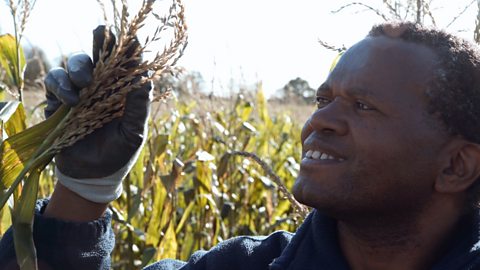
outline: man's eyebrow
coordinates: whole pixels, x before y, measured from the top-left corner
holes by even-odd
[[[325,83],[323,83],[317,90],[317,96],[319,93],[323,93],[331,91],[331,89],[329,85]]]
[[[365,88],[359,87],[353,87],[345,90],[344,92],[346,96],[357,97],[369,98],[373,98],[374,97],[373,92]],[[321,93],[328,93],[333,92],[331,88],[328,84],[324,83],[317,90],[317,95]]]

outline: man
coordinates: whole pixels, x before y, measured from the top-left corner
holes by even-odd
[[[239,237],[228,240],[208,251],[195,252],[188,262],[164,260],[146,268],[151,269],[329,269],[403,269],[480,269],[479,213],[476,208],[480,173],[480,59],[478,48],[443,31],[423,28],[411,23],[376,25],[367,37],[348,50],[317,92],[316,100],[318,108],[307,121],[302,132],[303,155],[300,172],[293,189],[296,199],[315,208],[295,234],[276,232],[266,237]],[[109,199],[106,192],[97,191],[95,186],[85,185],[77,178],[104,178],[127,166],[125,161],[110,167],[110,171],[89,175],[85,172],[92,164],[75,161],[80,156],[89,154],[70,148],[66,154],[57,157],[60,180],[50,200],[39,203],[35,224],[35,239],[41,263],[56,269],[109,269],[109,254],[113,247],[113,237],[109,224],[111,214],[105,211]],[[7,233],[0,246],[0,264],[11,265],[14,258],[11,235]],[[143,129],[137,128],[131,134],[142,134]],[[58,97],[62,87],[54,87]],[[90,147],[101,147],[91,140]],[[122,156],[133,156],[134,150]]]

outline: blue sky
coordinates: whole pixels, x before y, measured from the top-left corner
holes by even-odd
[[[189,45],[185,54],[179,64],[190,70],[200,71],[205,79],[207,89],[222,94],[236,88],[240,85],[252,85],[257,81],[262,81],[267,95],[271,94],[290,80],[299,77],[305,78],[314,89],[324,80],[335,54],[322,48],[318,42],[318,38],[339,46],[345,43],[347,47],[365,36],[372,24],[382,22],[381,18],[360,8],[350,8],[339,14],[331,14],[331,11],[353,1],[332,0],[184,0],[189,28]],[[91,30],[97,25],[103,23],[102,15],[96,0],[38,0],[26,29],[24,42],[42,47],[55,65],[59,55],[80,51],[90,53],[91,39]],[[471,0],[448,1],[444,0],[432,0],[432,7],[439,26],[444,28]],[[470,39],[477,10],[476,3],[448,29]],[[0,32],[12,32],[11,19],[4,1],[0,5]],[[362,2],[377,7],[381,6],[382,0],[366,0]],[[129,0],[133,12],[140,1]],[[167,0],[162,0],[159,5],[169,4]]]

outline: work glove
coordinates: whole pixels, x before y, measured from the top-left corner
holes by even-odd
[[[149,116],[152,85],[150,81],[141,87],[132,91],[127,94],[125,108],[123,116],[114,120],[90,134],[70,147],[64,149],[55,156],[57,178],[61,184],[85,199],[99,203],[108,203],[118,198],[122,192],[122,181],[133,166],[147,137],[147,121]],[[92,83],[93,75],[93,70],[102,49],[105,36],[105,26],[99,26],[93,32],[93,62],[88,55],[82,53],[73,55],[68,59],[66,70],[62,68],[57,68],[50,70],[45,79],[47,105],[45,109],[45,116],[48,117],[56,111],[60,105],[75,106],[79,101],[79,91]],[[115,44],[115,39],[111,39],[107,47],[108,54]],[[137,42],[127,50],[133,53],[136,47],[141,45]],[[132,61],[126,65],[138,65],[140,62]],[[114,37],[112,32],[109,36]],[[133,80],[142,79],[138,77]]]

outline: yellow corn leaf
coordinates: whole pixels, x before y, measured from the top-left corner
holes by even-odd
[[[44,141],[52,130],[58,125],[68,111],[68,108],[62,106],[57,112],[48,119],[21,132],[14,135],[3,141],[0,147],[0,190],[4,190],[12,184],[37,149]],[[0,198],[0,202],[3,202],[2,196],[5,194],[1,194]],[[0,203],[0,207],[4,204]]]
[[[170,222],[170,223],[166,231],[162,240],[159,245],[159,249],[158,250],[156,259],[159,260],[167,258],[176,258],[176,254],[178,246],[174,228],[174,222]]]
[[[15,37],[10,34],[0,35],[0,66],[5,70],[6,74],[6,85],[12,85],[19,86],[23,84],[23,74],[26,62],[23,50],[21,46],[18,47],[20,56],[17,58],[17,46]]]
[[[261,122],[265,123],[265,128],[267,131],[271,127],[272,123],[271,119],[268,113],[267,104],[267,102],[263,91],[263,87],[261,83],[258,86],[256,98],[258,109],[259,119],[260,117]]]
[[[26,115],[25,110],[21,102],[15,101],[10,101],[8,102],[0,102],[0,121],[2,121],[4,125],[3,127],[6,133],[9,137],[22,131],[26,128]]]
[[[11,224],[11,217],[9,209],[7,205],[5,205],[0,211],[0,235],[3,235],[10,226]]]
[[[147,245],[157,246],[160,237],[160,233],[163,225],[161,220],[164,212],[166,211],[170,212],[170,204],[167,199],[167,191],[163,185],[160,180],[156,180],[156,183],[154,187],[155,195],[153,201],[154,208],[153,209],[151,218],[149,222],[148,228],[146,234],[146,239],[145,241]]]
[[[185,210],[179,223],[178,224],[176,230],[175,228],[175,233],[178,234],[180,233],[187,219],[190,215],[194,206],[195,206],[194,201],[191,201],[188,206]]]

